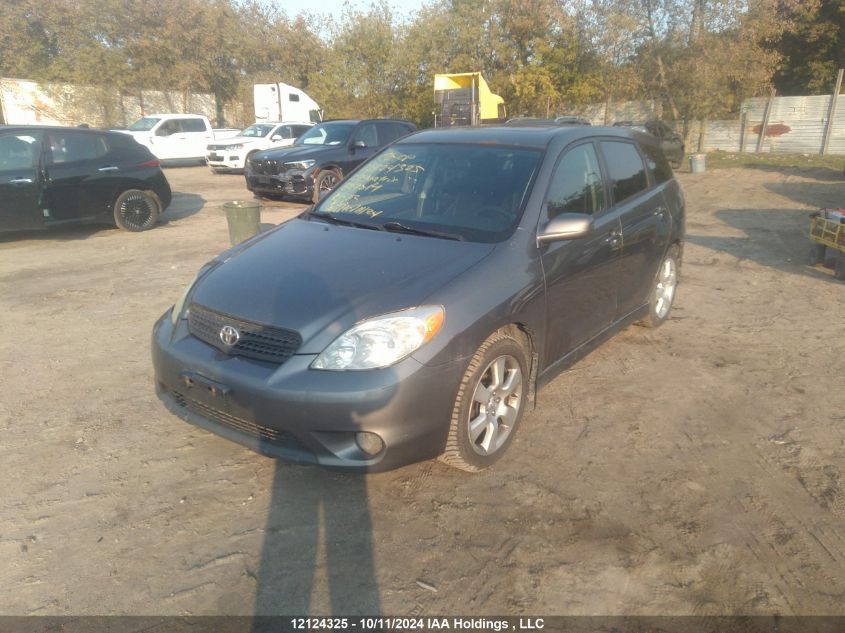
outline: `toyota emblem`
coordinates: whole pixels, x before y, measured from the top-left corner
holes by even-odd
[[[236,328],[230,325],[224,325],[219,332],[219,338],[226,346],[231,347],[235,346],[238,342],[240,338],[240,333]]]

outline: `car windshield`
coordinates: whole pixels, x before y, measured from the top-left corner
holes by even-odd
[[[505,239],[518,223],[540,155],[540,150],[472,144],[403,144],[393,146],[372,159],[342,182],[330,195],[315,208],[316,213],[330,214],[334,218],[370,224],[375,228],[396,229],[412,229],[447,234],[470,241],[495,242]]]
[[[143,117],[128,127],[128,131],[149,131],[162,119],[153,117]]]
[[[239,136],[261,138],[266,137],[270,133],[274,126],[270,124],[254,124],[241,131]]]
[[[297,139],[295,144],[300,145],[338,145],[346,143],[350,136],[355,124],[350,122],[335,122],[333,123],[325,123],[314,126]]]

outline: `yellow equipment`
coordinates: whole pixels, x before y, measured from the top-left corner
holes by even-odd
[[[435,115],[435,127],[466,126],[474,126],[493,123],[502,123],[507,118],[503,99],[499,95],[493,94],[480,72],[452,74],[435,74],[434,79]]]
[[[816,265],[824,262],[827,249],[833,250],[834,259],[834,277],[845,281],[845,224],[841,220],[841,212],[837,211],[833,217],[827,217],[827,210],[812,214],[809,236],[813,244],[810,257],[810,265]]]

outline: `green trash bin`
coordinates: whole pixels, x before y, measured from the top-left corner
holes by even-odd
[[[255,235],[260,232],[260,203],[252,201],[231,201],[223,204],[223,208],[226,214],[231,244],[234,246]]]

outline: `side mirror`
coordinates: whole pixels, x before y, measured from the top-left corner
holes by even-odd
[[[578,239],[588,236],[593,231],[593,219],[591,215],[581,214],[566,213],[553,218],[540,232],[537,237],[538,244],[549,243],[558,241]]]
[[[276,134],[272,136],[270,140],[274,142],[278,141],[283,140],[283,136],[279,135],[280,134]]]
[[[361,140],[357,140],[352,144],[352,148],[355,149],[362,149],[367,148],[367,145],[365,141]]]

